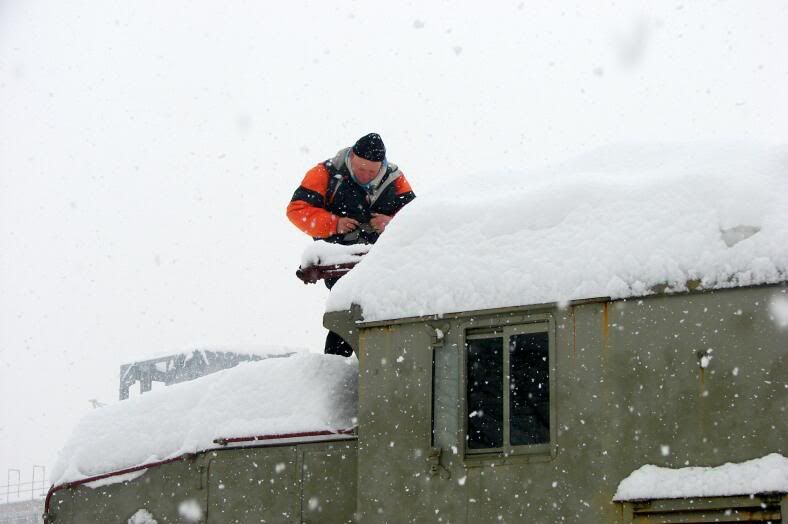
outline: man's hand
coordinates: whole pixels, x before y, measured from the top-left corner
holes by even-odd
[[[373,213],[370,222],[370,224],[377,233],[383,233],[388,224],[392,219],[392,217],[384,214]]]
[[[336,230],[337,234],[345,234],[355,230],[358,227],[359,223],[357,220],[347,217],[339,217]]]

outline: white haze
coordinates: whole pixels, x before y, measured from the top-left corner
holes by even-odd
[[[783,2],[499,2],[482,7],[478,2],[205,2],[0,0],[0,473],[19,467],[26,478],[33,464],[51,464],[76,420],[92,408],[89,399],[107,402],[116,399],[118,365],[136,356],[202,347],[286,345],[322,349],[325,289],[301,284],[293,274],[308,238],[286,222],[284,208],[305,170],[368,131],[378,131],[419,195],[439,192],[457,178],[561,160],[602,144],[736,138],[778,142],[788,138],[788,31],[788,5]]]

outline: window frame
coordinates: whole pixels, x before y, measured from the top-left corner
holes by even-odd
[[[460,355],[460,408],[461,432],[460,439],[462,454],[467,462],[534,462],[549,461],[555,457],[557,449],[556,391],[555,324],[551,315],[528,315],[518,318],[475,320],[465,323],[461,326]],[[510,445],[510,338],[517,335],[546,332],[548,337],[549,407],[550,430],[548,442],[538,444]],[[497,448],[471,449],[468,445],[466,438],[469,430],[468,417],[468,353],[466,345],[468,340],[503,337],[503,447]]]

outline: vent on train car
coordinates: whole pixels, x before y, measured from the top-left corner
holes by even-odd
[[[679,524],[756,522],[777,524],[783,522],[783,516],[788,514],[788,497],[784,494],[767,495],[686,499],[658,499],[645,501],[627,502],[623,504],[624,524]]]

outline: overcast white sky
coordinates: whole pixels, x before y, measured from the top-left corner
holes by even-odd
[[[322,350],[324,288],[302,284],[293,276],[302,250],[311,241],[287,222],[283,211],[305,170],[369,131],[381,132],[393,161],[401,165],[421,199],[464,176],[516,169],[562,159],[603,144],[729,138],[784,142],[788,136],[788,3],[780,1],[556,2],[515,0],[482,6],[477,2],[205,2],[0,0],[0,476],[9,468],[23,468],[25,478],[33,464],[50,465],[75,420],[91,408],[88,399],[115,400],[119,364],[136,357],[198,347],[288,345]]]

